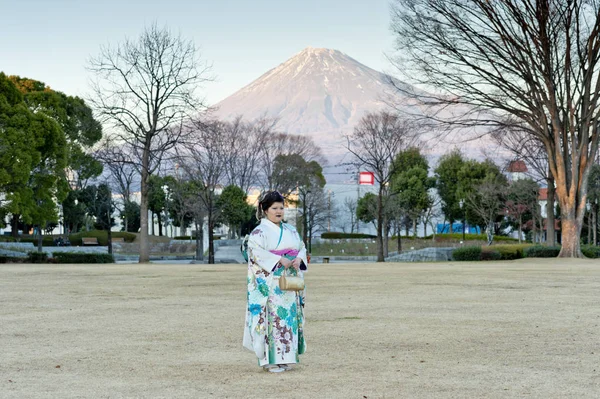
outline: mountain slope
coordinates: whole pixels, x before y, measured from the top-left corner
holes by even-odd
[[[280,131],[311,136],[322,149],[324,154],[334,163],[343,159],[349,161],[351,157],[347,156],[345,135],[350,134],[365,113],[388,109],[390,102],[400,107],[407,106],[408,101],[390,82],[390,77],[368,67],[345,54],[336,50],[308,47],[217,104],[216,116],[227,119],[240,115],[250,120],[264,116],[279,118],[278,127]],[[483,146],[479,140],[464,142],[464,138],[472,135],[466,132],[442,138],[438,135],[430,135],[423,137],[427,142],[424,147],[429,147],[435,157],[455,146],[459,147],[471,156],[480,156],[481,148],[489,148],[489,142]],[[394,80],[394,84],[407,86],[401,82]]]
[[[264,115],[279,118],[279,130],[295,134],[306,134],[314,137],[327,138],[332,144],[339,141],[342,135],[350,131],[367,111],[375,111],[387,107],[383,99],[394,91],[386,75],[372,69],[336,50],[314,48],[308,47],[285,62],[269,71],[242,89],[217,104],[219,117],[228,118],[241,114],[246,118],[253,119]]]

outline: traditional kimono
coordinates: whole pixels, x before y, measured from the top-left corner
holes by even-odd
[[[298,355],[304,353],[306,346],[303,333],[304,318],[303,314],[304,300],[304,291],[282,291],[279,287],[279,277],[284,273],[296,276],[296,271],[291,267],[287,270],[279,263],[280,257],[285,256],[289,259],[300,257],[303,262],[298,273],[302,275],[308,263],[304,244],[295,228],[287,223],[276,224],[265,218],[249,235],[248,246],[247,307],[243,345],[257,355],[260,367],[270,364],[291,364],[299,362]]]

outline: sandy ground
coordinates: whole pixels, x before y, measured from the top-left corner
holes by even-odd
[[[265,373],[258,368],[253,354],[241,347],[245,299],[245,267],[241,265],[0,265],[0,398],[469,398],[600,398],[600,261],[562,261],[552,259],[509,262],[413,264],[313,264],[307,277],[308,289],[306,334],[309,348],[296,369],[282,374]]]

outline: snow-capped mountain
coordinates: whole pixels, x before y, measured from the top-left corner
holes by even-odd
[[[387,76],[360,63],[342,52],[335,50],[308,47],[283,63],[267,72],[253,82],[217,104],[217,113],[220,117],[227,118],[242,114],[246,119],[253,119],[264,115],[279,118],[278,128],[282,131],[295,134],[304,134],[321,139],[326,139],[327,144],[342,144],[342,135],[349,133],[367,111],[375,111],[387,107],[384,99],[395,91]],[[325,147],[325,152],[331,152]]]
[[[307,47],[283,63],[265,73],[257,79],[217,104],[217,116],[226,119],[240,115],[250,120],[264,116],[279,118],[278,129],[287,133],[307,135],[313,138],[322,149],[324,154],[334,163],[338,162],[347,155],[345,135],[350,134],[365,113],[387,109],[391,109],[389,104],[407,105],[407,101],[390,82],[390,77],[366,66],[340,51],[329,49]],[[446,142],[442,148],[433,151],[439,154],[448,150],[450,146]],[[404,83],[394,80],[394,85],[404,85]],[[473,146],[473,142],[465,146]],[[344,159],[350,161],[350,156]]]

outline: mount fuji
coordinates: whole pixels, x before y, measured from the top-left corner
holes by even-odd
[[[390,76],[369,68],[347,55],[337,50],[307,47],[284,62],[217,104],[215,114],[222,119],[228,119],[241,115],[246,119],[251,120],[265,116],[278,119],[278,131],[309,136],[319,145],[330,164],[351,160],[347,153],[345,136],[351,133],[365,113],[387,109],[391,110],[390,103],[401,107],[410,101],[400,93],[395,86],[411,87],[395,79],[393,85]],[[434,143],[433,153],[445,152],[448,148],[448,143],[439,143],[439,147]],[[470,142],[459,146],[472,153],[467,147],[481,148],[482,144]]]

